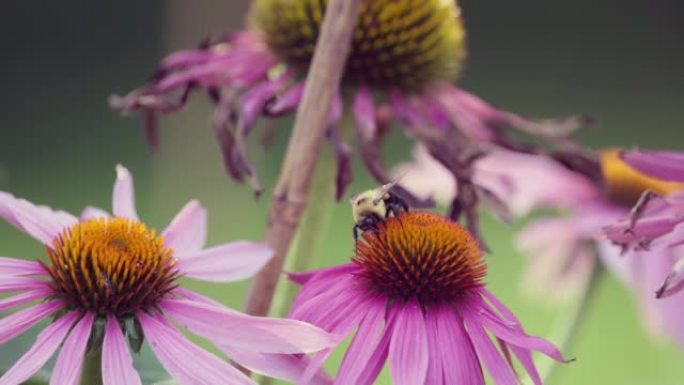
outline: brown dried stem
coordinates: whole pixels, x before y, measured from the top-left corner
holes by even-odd
[[[297,113],[294,127],[271,204],[265,238],[266,242],[274,248],[275,254],[272,260],[253,280],[247,299],[246,313],[262,316],[267,315],[284,262],[285,257],[301,220],[308,199],[313,171],[319,155],[321,143],[324,138],[333,95],[337,91],[350,48],[351,38],[357,19],[360,0],[331,0],[326,9],[325,15],[308,75],[301,105]]]

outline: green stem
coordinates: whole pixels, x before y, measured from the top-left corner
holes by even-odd
[[[316,166],[312,182],[310,199],[308,203],[306,212],[288,253],[284,270],[288,272],[300,272],[309,270],[315,257],[319,252],[327,228],[330,222],[335,201],[336,158],[329,148],[322,148],[320,156]],[[272,315],[280,317],[286,317],[299,288],[285,277],[280,279],[274,298],[274,303]],[[259,376],[257,382],[264,385],[273,384],[273,379]]]
[[[567,354],[573,350],[579,332],[584,324],[603,277],[606,270],[599,261],[595,261],[590,276],[581,295],[575,304],[569,316],[563,315],[560,325],[552,335],[551,341],[556,341],[560,351],[568,358]],[[554,361],[548,360],[546,365],[540,367],[540,374],[545,384],[550,384],[557,376],[557,370],[561,365]]]
[[[102,355],[101,348],[94,348],[87,353],[84,360],[81,377],[80,385],[102,385],[102,367],[101,369]]]

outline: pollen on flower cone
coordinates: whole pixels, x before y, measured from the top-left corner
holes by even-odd
[[[345,81],[366,84],[377,88],[394,87],[406,90],[413,90],[440,80],[453,80],[459,73],[466,55],[464,30],[458,5],[455,0],[363,0],[360,6],[358,23],[354,32],[351,50],[344,76]],[[328,0],[256,0],[253,5],[251,19],[253,28],[263,32],[268,45],[285,61],[294,66],[306,68],[311,60],[325,9]]]
[[[53,266],[45,266],[53,279],[56,292],[70,305],[84,311],[94,311],[102,315],[112,313],[120,317],[130,316],[137,310],[151,307],[165,294],[174,288],[173,282],[178,276],[172,250],[164,245],[162,237],[158,236],[142,223],[124,218],[100,218],[79,223],[65,230],[54,242],[53,246],[46,249]]]
[[[458,224],[444,217],[432,213],[415,211],[401,214],[398,218],[392,217],[383,222],[379,223],[377,231],[366,231],[358,245],[354,260],[364,268],[364,277],[370,289],[387,295],[391,298],[402,300],[416,299],[424,305],[453,301],[469,289],[481,284],[481,279],[486,275],[486,265],[478,243],[468,231]]]

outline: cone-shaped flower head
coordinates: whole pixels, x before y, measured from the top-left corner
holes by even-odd
[[[263,353],[303,353],[321,350],[337,343],[335,337],[313,326],[297,321],[252,317],[234,311],[196,293],[180,287],[177,278],[184,276],[215,282],[232,281],[246,278],[254,274],[270,259],[272,252],[266,245],[248,242],[234,242],[203,249],[206,233],[206,212],[196,200],[188,203],[160,235],[138,219],[134,203],[132,178],[126,169],[119,165],[114,189],[113,216],[100,209],[87,208],[80,218],[17,198],[0,191],[0,217],[42,242],[49,261],[33,261],[0,257],[0,293],[18,293],[0,301],[0,311],[38,301],[42,302],[0,319],[0,344],[10,340],[54,314],[54,321],[39,334],[35,343],[0,379],[0,385],[16,385],[24,382],[40,369],[61,346],[49,384],[74,384],[78,382],[87,349],[101,350],[102,377],[105,385],[133,385],[141,383],[126,342],[126,335],[134,351],[146,340],[165,369],[181,384],[255,384],[225,359],[213,355],[190,342],[171,321],[175,321],[230,354],[254,356],[251,366],[260,371],[278,373],[279,368],[258,357]],[[319,375],[316,384],[327,380]]]
[[[520,148],[506,131],[511,128],[552,142],[567,135],[588,122],[585,118],[573,117],[557,120],[533,120],[495,108],[481,99],[450,84],[460,75],[466,55],[465,32],[458,2],[451,0],[365,0],[359,5],[358,19],[342,81],[329,112],[326,138],[330,141],[338,160],[337,199],[341,198],[352,177],[350,157],[353,152],[338,129],[343,114],[347,110],[353,117],[360,155],[370,174],[382,184],[392,181],[384,167],[380,150],[381,142],[393,120],[398,120],[406,131],[421,143],[461,182],[468,180],[470,163],[482,153],[481,144]],[[224,38],[205,43],[198,49],[177,52],[166,57],[149,83],[123,97],[112,96],[111,105],[123,113],[143,112],[150,144],[156,144],[156,116],[172,112],[184,106],[194,90],[205,90],[216,105],[212,125],[223,154],[225,168],[236,180],[248,179],[258,193],[261,187],[256,171],[248,160],[246,139],[261,116],[277,117],[293,113],[300,104],[313,53],[327,4],[325,0],[254,0],[250,9],[248,29]],[[395,187],[413,206],[426,204],[403,189],[400,184]],[[475,199],[463,200],[457,204],[474,217]],[[477,196],[476,190],[466,183],[463,196]]]
[[[361,3],[358,22],[353,37],[351,49],[343,77],[345,83],[365,84],[375,89],[386,89],[397,88],[407,91],[415,91],[440,81],[453,81],[459,73],[465,57],[465,35],[459,9],[455,1],[435,0],[416,1],[412,0],[366,0]],[[280,59],[294,67],[306,70],[311,61],[327,1],[309,0],[298,1],[280,0],[256,0],[252,9],[251,19],[256,30],[263,31],[265,42]]]
[[[483,255],[476,240],[464,228],[448,219],[432,213],[412,211],[379,223],[376,231],[364,231],[352,263],[305,274],[294,275],[293,279],[303,285],[291,311],[291,317],[310,322],[332,332],[346,334],[356,331],[338,372],[335,384],[373,384],[387,359],[394,385],[484,384],[483,367],[487,369],[496,384],[513,384],[518,383],[511,357],[516,356],[535,384],[542,384],[532,359],[531,350],[537,350],[562,362],[562,356],[552,344],[540,338],[528,336],[515,316],[485,288],[483,281],[486,271]],[[497,349],[487,330],[498,340],[501,351]],[[318,364],[327,353],[319,353]]]

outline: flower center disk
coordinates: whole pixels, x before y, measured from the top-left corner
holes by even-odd
[[[392,217],[378,224],[377,231],[367,231],[363,233],[354,261],[363,267],[363,277],[371,291],[386,295],[392,299],[405,301],[415,299],[425,306],[433,303],[450,302],[456,299],[470,288],[481,285],[481,279],[486,275],[486,265],[481,251],[476,240],[460,225],[436,214],[424,212],[407,212],[396,218]]]
[[[144,310],[154,306],[159,299],[175,287],[174,282],[178,276],[172,249],[164,246],[163,238],[139,222],[123,218],[102,218],[81,222],[65,230],[53,242],[52,248],[45,248],[53,265],[48,267],[56,291],[72,308],[95,312],[99,315],[113,314],[120,318],[130,316],[139,310]]]
[[[344,83],[362,83],[378,88],[397,88],[409,91],[416,91],[434,82],[454,80],[459,73],[466,55],[464,30],[456,0],[363,0],[360,6],[358,22],[353,35],[352,45],[344,75]],[[250,17],[254,28],[264,33],[267,44],[281,59],[297,68],[306,69],[311,60],[325,9],[328,0],[255,0]]]

